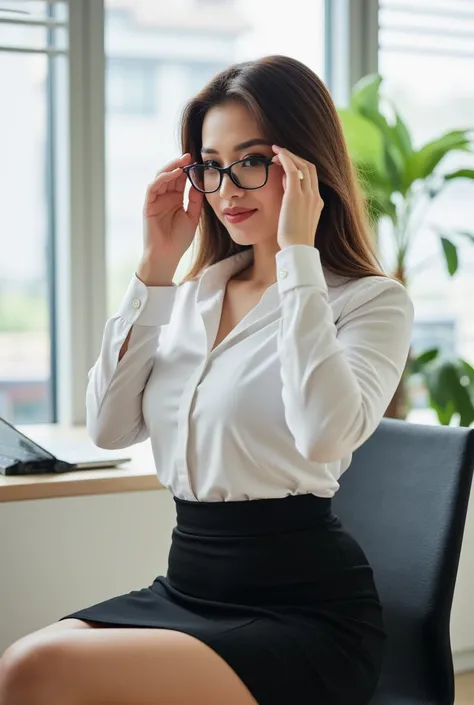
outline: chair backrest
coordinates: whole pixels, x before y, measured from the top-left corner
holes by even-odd
[[[334,498],[333,507],[343,524],[360,543],[372,566],[383,607],[388,637],[383,671],[372,705],[452,705],[454,698],[454,679],[450,638],[450,616],[474,465],[474,429],[421,425],[384,418],[376,431],[354,454],[351,466],[341,478],[340,487]]]

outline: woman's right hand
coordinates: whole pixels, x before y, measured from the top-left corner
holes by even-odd
[[[177,267],[181,258],[190,246],[194,238],[202,209],[203,195],[193,187],[190,188],[188,209],[184,211],[183,196],[187,177],[181,168],[191,163],[191,155],[187,153],[167,164],[158,172],[156,177],[147,190],[143,213],[144,219],[143,244],[143,259],[166,265]]]

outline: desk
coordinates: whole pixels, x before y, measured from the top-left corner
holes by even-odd
[[[18,501],[23,500],[136,491],[163,489],[157,478],[150,441],[149,440],[125,449],[124,455],[133,459],[115,468],[74,471],[60,474],[54,473],[20,476],[5,476],[0,474],[0,502]],[[85,427],[71,427],[54,424],[37,424],[25,426],[17,426],[19,430],[46,448],[65,444],[69,440],[73,445],[79,442],[89,440]]]

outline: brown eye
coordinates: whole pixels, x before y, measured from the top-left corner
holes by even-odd
[[[243,168],[261,167],[262,165],[262,158],[256,157],[250,157],[243,160]]]

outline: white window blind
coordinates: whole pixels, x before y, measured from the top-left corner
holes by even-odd
[[[6,52],[29,53],[36,53],[50,55],[63,54],[67,51],[68,37],[67,32],[68,9],[66,0],[18,0],[14,1],[0,0],[0,51]]]
[[[473,77],[474,73],[474,0],[379,0],[379,70],[384,80],[384,91],[391,97],[408,126],[416,149],[452,130],[474,129]],[[474,294],[474,247],[468,239],[453,238],[458,246],[459,270],[453,279],[447,275],[437,232],[442,232],[450,239],[455,231],[474,232],[474,183],[467,179],[452,181],[435,200],[429,204],[419,219],[410,259],[412,282],[411,291],[416,305],[420,350],[438,344],[446,354],[455,351],[470,362],[474,362],[474,325],[472,313],[472,302]],[[439,165],[439,173],[474,168],[473,153],[456,151],[447,155]]]
[[[379,46],[382,50],[394,52],[412,52],[418,54],[441,56],[452,56],[474,60],[474,2],[470,0],[418,0],[412,3],[401,0],[381,0],[379,15]]]

